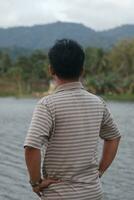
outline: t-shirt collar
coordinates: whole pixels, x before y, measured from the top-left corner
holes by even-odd
[[[57,86],[54,93],[55,93],[66,90],[79,89],[84,89],[84,88],[81,82],[77,81],[78,82],[71,82],[62,84]]]

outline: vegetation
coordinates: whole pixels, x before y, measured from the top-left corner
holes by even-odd
[[[120,42],[116,45],[110,50],[106,52],[105,51],[101,49],[91,48],[86,49],[86,61],[85,66],[86,70],[85,77],[87,88],[91,91],[98,94],[105,94],[110,97],[110,96],[115,95],[113,96],[125,95],[129,97],[130,97],[131,94],[134,94],[134,40],[125,40]]]
[[[134,40],[124,40],[115,45],[111,50],[104,50],[100,48],[90,48],[85,49],[86,57],[84,78],[87,89],[95,94],[104,95],[108,97],[114,97],[119,99],[124,97],[124,99],[134,99]],[[18,96],[25,95],[30,95],[37,92],[42,92],[47,90],[49,86],[50,77],[49,76],[47,67],[48,65],[48,61],[47,54],[42,50],[36,50],[31,54],[19,56],[15,59],[5,51],[0,50],[0,96],[14,95]]]

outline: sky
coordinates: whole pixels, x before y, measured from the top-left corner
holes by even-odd
[[[31,26],[37,24],[45,24],[54,22],[58,21],[71,22],[81,23],[87,26],[96,30],[104,30],[125,24],[134,24],[134,0],[0,0],[0,27],[5,27],[3,28],[18,26]]]

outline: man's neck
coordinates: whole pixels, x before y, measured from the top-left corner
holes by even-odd
[[[72,79],[69,80],[61,79],[57,77],[55,77],[55,81],[57,86],[68,83],[75,82],[79,81],[79,79],[74,79],[70,80]]]

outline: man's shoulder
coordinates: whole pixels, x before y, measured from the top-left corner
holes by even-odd
[[[59,94],[53,92],[52,94],[49,94],[41,98],[38,102],[38,104],[41,104],[49,107],[50,105],[50,107],[54,105],[56,101],[59,101],[61,95],[62,98],[62,96],[63,95]]]
[[[50,94],[45,96],[43,96],[40,100],[39,98],[38,104],[47,105],[51,103],[53,99],[54,94]]]
[[[94,101],[99,103],[103,103],[104,99],[103,101],[103,98],[97,95],[90,92],[86,90],[85,91],[86,93],[89,98],[90,99]]]

